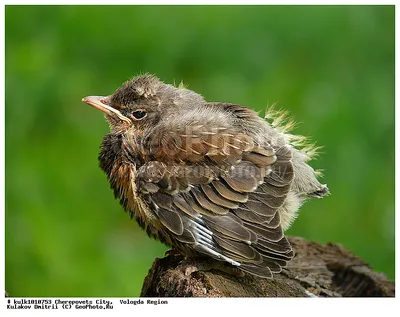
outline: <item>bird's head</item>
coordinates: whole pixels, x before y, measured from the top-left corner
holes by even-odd
[[[89,96],[82,99],[82,101],[105,113],[112,132],[117,133],[126,131],[132,128],[138,133],[143,132],[146,128],[153,127],[163,118],[170,116],[176,116],[181,108],[190,105],[201,103],[204,101],[201,96],[189,90],[183,88],[165,84],[156,77],[151,75],[146,74],[135,77],[126,82],[111,95],[107,96]]]

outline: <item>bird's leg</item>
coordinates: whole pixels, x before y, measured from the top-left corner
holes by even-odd
[[[187,258],[182,260],[177,267],[177,269],[182,271],[186,277],[195,272],[202,271],[208,271],[215,270],[226,273],[226,274],[237,277],[242,277],[246,274],[237,267],[231,265],[231,264],[224,262],[212,259],[196,258]]]

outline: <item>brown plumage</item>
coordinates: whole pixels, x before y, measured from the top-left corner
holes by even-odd
[[[309,197],[321,197],[328,193],[327,187],[319,183],[312,168],[306,163],[310,158],[306,151],[298,150],[291,145],[291,140],[300,140],[261,118],[251,109],[228,103],[209,103],[193,91],[168,85],[151,75],[141,75],[126,82],[113,95],[106,97],[85,97],[83,101],[104,112],[112,132],[104,137],[99,158],[101,167],[107,176],[116,196],[124,207],[150,235],[188,256],[205,255],[228,263],[254,275],[267,278],[280,271],[293,256],[293,251],[284,233],[294,219],[303,200]]]

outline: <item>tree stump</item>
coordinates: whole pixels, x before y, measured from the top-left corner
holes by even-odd
[[[395,297],[395,287],[394,282],[389,281],[384,274],[374,272],[367,263],[338,244],[329,243],[324,245],[308,241],[299,237],[290,237],[289,239],[295,251],[295,257],[281,273],[275,275],[273,279],[263,279],[247,274],[242,277],[233,276],[220,271],[213,270],[207,271],[197,271],[190,274],[185,273],[178,265],[182,266],[186,262],[181,255],[170,255],[164,258],[155,260],[144,282],[141,294],[142,297],[351,297]]]

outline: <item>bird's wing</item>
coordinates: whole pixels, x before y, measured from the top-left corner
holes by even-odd
[[[138,187],[153,206],[161,222],[179,242],[207,255],[238,266],[243,270],[262,277],[272,277],[272,273],[279,272],[293,256],[293,251],[281,228],[278,208],[283,205],[293,179],[292,153],[287,145],[277,147],[267,144],[255,144],[251,137],[227,127],[219,129],[199,125],[180,133],[176,128],[174,134],[164,133],[164,139],[152,140],[151,154],[152,161],[142,166],[137,172]]]

